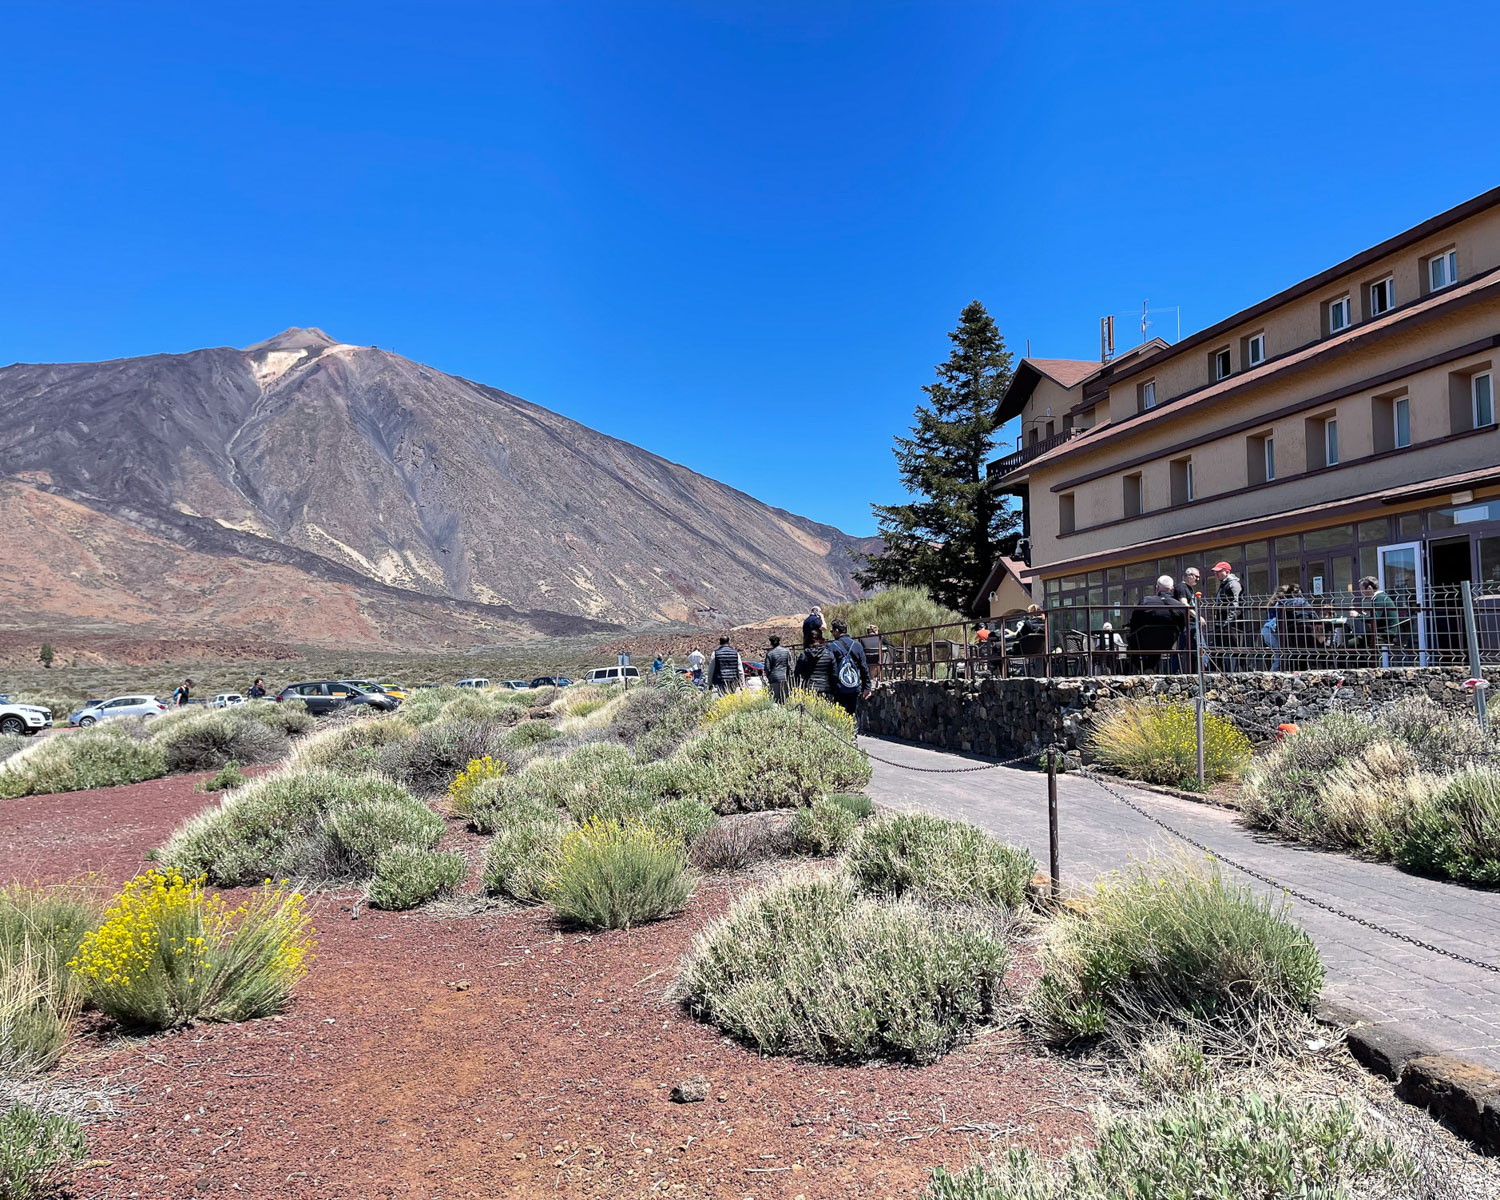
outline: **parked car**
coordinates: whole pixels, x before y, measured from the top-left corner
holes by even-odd
[[[380,692],[392,697],[398,701],[403,701],[405,697],[405,692],[396,685],[387,685],[365,680],[353,679],[341,681],[368,691]]]
[[[763,676],[765,672],[764,663],[760,661],[742,660],[745,675],[747,679],[759,676]]]
[[[429,682],[427,683],[421,683],[416,686],[415,690],[431,690],[439,688],[441,685]]]
[[[303,702],[311,714],[325,715],[339,710],[349,705],[366,705],[383,712],[395,711],[400,702],[383,693],[364,690],[344,681],[311,681],[290,684],[274,697],[278,702],[295,699]]]
[[[582,682],[586,684],[601,684],[618,683],[629,680],[638,680],[640,676],[638,668],[631,666],[622,667],[618,666],[595,668],[589,671]]]
[[[520,680],[508,680],[502,681],[498,686],[503,689],[514,690],[527,690],[530,686],[527,680],[522,679]]]
[[[213,703],[214,708],[226,708],[231,706],[245,703],[245,697],[238,693],[222,693],[215,696]]]
[[[52,715],[50,709],[40,706],[5,702],[0,704],[0,735],[14,735],[31,736],[50,726],[52,721]]]
[[[564,676],[547,676],[534,678],[530,683],[530,688],[555,687],[565,687],[571,685],[571,680]]]
[[[169,710],[167,705],[157,697],[146,695],[126,695],[105,700],[93,706],[87,706],[71,713],[69,719],[70,726],[87,728],[100,721],[125,716],[140,716],[149,719]]]
[[[458,681],[456,686],[462,688],[467,688],[482,689],[489,688],[491,685],[489,678],[477,677],[476,678],[464,679]]]

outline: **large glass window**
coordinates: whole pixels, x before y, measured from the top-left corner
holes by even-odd
[[[1387,519],[1361,522],[1358,526],[1358,533],[1360,542],[1374,542],[1381,543],[1390,541],[1390,525]]]
[[[1428,262],[1430,290],[1435,291],[1451,285],[1457,281],[1457,250],[1450,250],[1431,257]]]
[[[1304,548],[1309,551],[1339,548],[1353,544],[1354,540],[1354,528],[1348,524],[1321,530],[1311,531],[1303,535]]]
[[[1275,551],[1278,558],[1290,555],[1295,556],[1299,554],[1301,549],[1299,538],[1296,534],[1277,538],[1275,542]]]
[[[1406,513],[1399,518],[1399,540],[1418,540],[1422,537],[1423,527],[1422,513]]]

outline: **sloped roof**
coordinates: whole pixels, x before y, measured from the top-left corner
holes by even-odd
[[[991,591],[996,590],[1004,576],[1008,574],[1012,576],[1029,592],[1034,574],[1031,567],[1021,560],[1006,556],[1000,556],[971,603],[971,608],[978,610]]]
[[[1039,372],[1066,388],[1075,386],[1100,369],[1103,364],[1095,361],[1025,358],[1023,362],[1031,365]]]

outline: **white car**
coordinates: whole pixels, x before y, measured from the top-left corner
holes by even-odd
[[[245,703],[245,697],[238,693],[224,693],[216,695],[213,701],[213,707],[218,708],[226,708],[231,706]]]
[[[486,689],[492,685],[488,678],[478,677],[476,678],[464,679],[457,682],[456,686],[460,688]]]
[[[598,685],[638,680],[640,677],[638,668],[631,666],[622,667],[618,666],[593,669],[584,678],[583,683]]]
[[[168,711],[167,706],[157,697],[146,695],[126,695],[103,701],[96,705],[83,708],[70,714],[69,725],[84,728],[90,727],[100,721],[125,716],[137,716],[151,718]]]
[[[24,704],[4,703],[0,705],[0,735],[16,735],[31,736],[50,726],[52,719],[50,710],[44,707]]]

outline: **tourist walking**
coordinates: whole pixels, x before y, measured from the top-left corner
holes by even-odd
[[[836,618],[831,624],[833,640],[828,643],[827,650],[832,659],[830,697],[857,720],[859,702],[870,694],[871,678],[864,646],[848,635],[846,621]]]
[[[191,697],[191,691],[193,684],[193,680],[188,678],[174,690],[173,701],[175,707],[182,707],[187,705]]]
[[[691,681],[696,686],[702,687],[704,683],[704,675],[705,655],[696,647],[687,655]]]
[[[738,691],[744,680],[743,662],[739,653],[730,643],[730,637],[723,635],[711,659],[708,683],[722,695]]]
[[[1239,579],[1228,562],[1222,561],[1214,565],[1213,570],[1218,586],[1214,599],[1209,644],[1218,659],[1218,669],[1232,671],[1239,670],[1239,657],[1237,653],[1242,644],[1241,631],[1243,600],[1243,589]]]
[[[781,645],[782,638],[778,635],[773,635],[770,639],[770,647],[766,655],[764,664],[767,684],[774,703],[785,703],[790,693],[794,666],[794,659],[791,651]]]
[[[823,638],[825,624],[820,606],[814,605],[808,617],[804,619],[802,628],[804,646],[812,643],[814,633]]]

